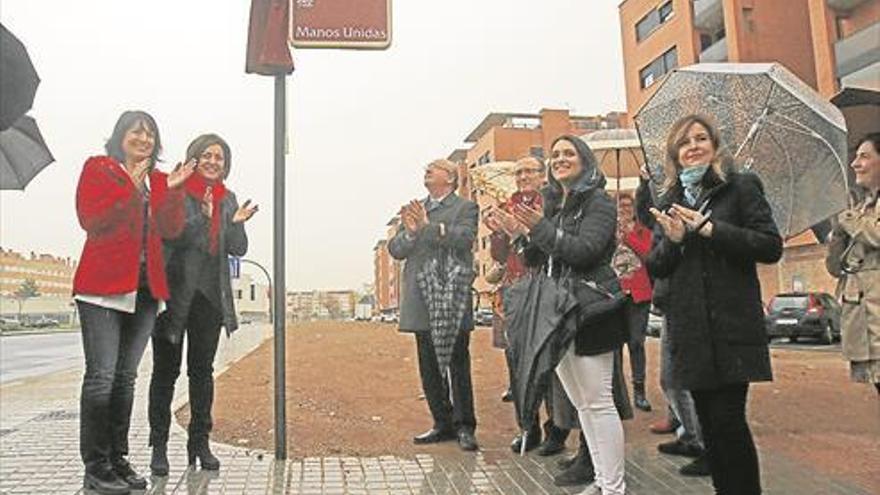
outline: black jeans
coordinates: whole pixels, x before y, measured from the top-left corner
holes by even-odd
[[[626,302],[624,306],[624,311],[628,333],[628,338],[627,343],[632,375],[632,381],[636,383],[644,383],[646,379],[646,360],[645,345],[647,325],[649,316],[650,305],[650,301],[638,303],[634,302],[631,298],[627,298]]]
[[[451,400],[450,399],[450,388],[440,371],[431,337],[429,332],[417,333],[416,338],[419,362],[419,369],[423,390],[433,418],[435,428],[462,431],[474,432],[476,427],[474,410],[469,343],[470,331],[461,331],[454,345],[450,364]]]
[[[132,314],[79,301],[77,305],[81,324],[82,340],[86,367],[80,396],[80,451],[82,460],[87,470],[94,469],[99,465],[128,454],[128,437],[134,394],[134,388],[138,367],[156,320],[158,303],[150,294],[148,289],[140,289],[137,294],[136,312]]]
[[[724,385],[716,389],[691,391],[702,431],[716,495],[758,495],[762,492],[757,452],[746,419],[746,406],[749,384],[745,383]]]
[[[187,344],[187,372],[189,383],[190,423],[188,428],[189,442],[206,441],[213,426],[211,413],[214,394],[213,364],[218,345],[223,315],[202,295],[198,292],[192,302],[187,316],[185,333]],[[167,443],[171,419],[171,404],[173,399],[175,383],[180,373],[183,347],[183,339],[174,344],[161,336],[167,333],[159,331],[153,341],[153,371],[150,384],[149,403],[150,445],[163,445]],[[165,314],[158,325],[168,324]]]

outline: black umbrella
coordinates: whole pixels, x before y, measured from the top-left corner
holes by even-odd
[[[44,167],[53,162],[54,158],[45,143],[34,119],[28,116],[22,116],[10,127],[0,132],[0,189],[15,189],[22,190]]]
[[[574,315],[578,305],[576,298],[565,284],[540,271],[522,278],[506,290],[504,307],[508,341],[508,358],[512,366],[512,389],[518,422],[523,431],[527,432],[537,413],[544,390],[567,345],[573,337],[576,327]]]
[[[0,23],[0,89],[0,131],[7,129],[30,109],[40,80],[23,44]]]

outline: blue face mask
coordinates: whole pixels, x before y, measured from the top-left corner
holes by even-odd
[[[683,169],[679,173],[679,178],[683,187],[689,189],[699,184],[708,169],[709,165],[699,165]]]

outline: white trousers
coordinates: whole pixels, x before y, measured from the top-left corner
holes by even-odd
[[[573,344],[565,353],[555,370],[569,398],[577,410],[582,430],[587,440],[591,456],[596,472],[596,483],[603,495],[624,495],[626,490],[624,476],[624,434],[622,424],[613,400],[612,386],[613,370],[613,352],[592,356],[576,356]]]

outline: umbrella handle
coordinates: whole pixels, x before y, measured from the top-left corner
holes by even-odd
[[[527,430],[523,430],[521,434],[520,456],[525,456],[526,452],[526,448],[528,439],[528,432]]]

